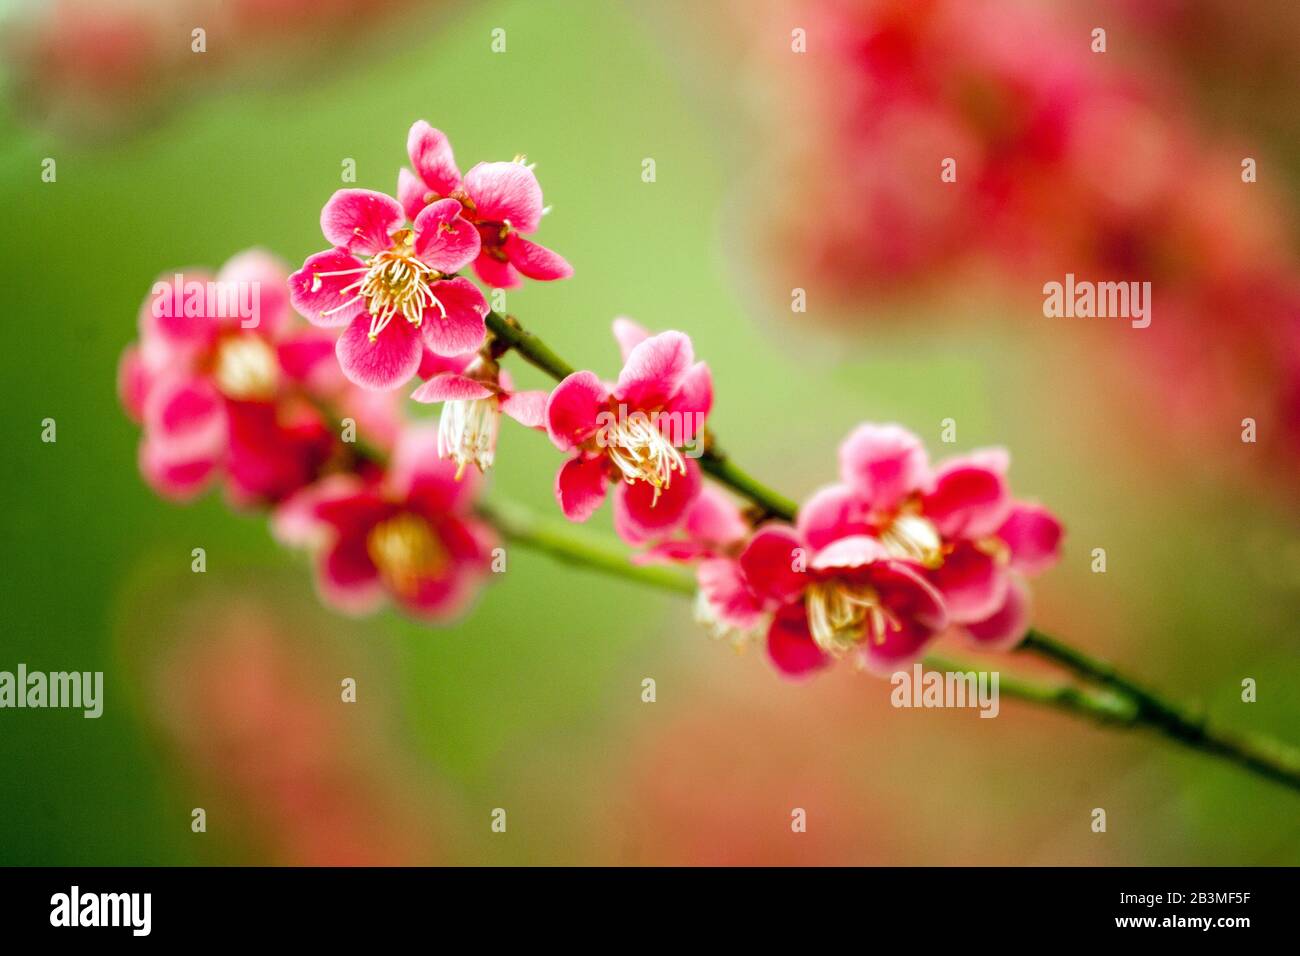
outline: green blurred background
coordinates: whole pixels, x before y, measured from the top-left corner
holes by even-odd
[[[1113,432],[1114,387],[1057,332],[1050,342],[987,295],[916,308],[909,321],[837,338],[761,291],[730,212],[752,143],[708,63],[710,40],[644,10],[599,2],[512,3],[412,12],[392,31],[309,57],[271,85],[226,82],[130,136],[78,140],[5,116],[0,171],[5,319],[4,615],[0,668],[105,670],[106,712],[97,722],[68,711],[0,711],[0,862],[14,864],[319,863],[899,863],[1292,864],[1300,862],[1300,822],[1295,795],[1198,756],[1004,702],[1000,719],[889,708],[887,683],[841,668],[808,684],[784,684],[756,650],[740,655],[702,635],[684,601],[515,550],[471,615],[451,629],[430,629],[390,613],[356,622],[318,606],[305,559],[277,548],[259,517],[232,514],[217,494],[181,508],[153,497],[135,470],[136,431],[115,400],[116,357],[135,334],[136,311],[155,276],[262,245],[294,264],[319,247],[318,210],[352,157],[360,186],[392,191],[409,123],[422,117],[449,133],[462,166],[527,152],[553,208],[537,238],[573,262],[574,278],[512,291],[508,306],[572,362],[612,375],[618,363],[608,324],[615,314],[689,332],[716,376],[715,432],[745,467],[796,497],[834,476],[836,442],[861,419],[905,422],[939,450],[940,421],[957,418],[960,450],[995,443],[1012,448],[1014,487],[1053,506],[1070,528],[1063,564],[1036,582],[1037,623],[1241,727],[1296,737],[1300,714],[1294,641],[1300,561],[1289,511],[1197,468]],[[550,489],[558,458],[543,436],[505,427],[490,490],[555,515]],[[1117,403],[1156,436],[1166,425],[1138,392]],[[358,703],[339,703],[339,679],[359,679]],[[808,834],[790,833],[791,807],[808,810]],[[1239,702],[1241,678],[1258,680],[1258,703]],[[1109,832],[1090,832],[1091,808],[1107,809]],[[190,550],[207,550],[207,575],[190,573]],[[508,53],[490,52],[492,28],[507,28]],[[1089,572],[1090,550],[1109,553],[1107,574]],[[192,807],[208,810],[207,833],[190,832]],[[57,183],[40,181],[42,158],[57,158]],[[495,807],[508,810],[508,833],[490,832]],[[57,420],[58,443],[40,442],[45,417]],[[657,680],[657,703],[641,703],[644,677]],[[657,182],[641,182],[644,157],[656,159]]]

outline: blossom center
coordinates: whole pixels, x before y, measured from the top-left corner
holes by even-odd
[[[892,555],[899,558],[916,562],[932,570],[941,566],[944,558],[943,541],[933,523],[920,515],[904,512],[899,514],[878,532],[879,539]]]
[[[877,645],[883,644],[888,633],[900,630],[902,625],[883,605],[877,592],[868,585],[835,580],[811,583],[806,592],[806,605],[809,628],[815,642],[823,651],[838,656],[847,652],[867,638]]]
[[[280,371],[276,355],[269,343],[258,334],[228,335],[217,346],[212,374],[218,389],[229,398],[239,401],[269,400],[274,397],[278,385]]]
[[[439,425],[437,448],[439,458],[450,458],[457,463],[456,479],[459,480],[468,464],[472,463],[483,473],[493,464],[499,425],[499,406],[497,397],[493,395],[484,398],[448,401],[443,404]]]
[[[407,511],[378,523],[369,533],[366,540],[367,551],[382,579],[394,592],[412,598],[418,593],[421,581],[438,576],[447,566],[449,558],[447,551],[424,518]]]
[[[630,484],[640,481],[648,482],[654,488],[653,507],[661,492],[670,487],[673,472],[685,475],[686,470],[685,461],[682,455],[646,415],[638,413],[621,420],[612,426],[605,437],[607,454],[619,469],[626,481]]]
[[[313,291],[319,290],[321,277],[346,275],[361,275],[356,281],[339,291],[345,302],[322,314],[330,315],[361,299],[372,320],[367,338],[373,343],[393,318],[400,315],[416,328],[421,328],[425,309],[433,305],[446,320],[446,310],[433,291],[434,285],[443,275],[419,259],[415,253],[415,235],[411,229],[403,229],[393,235],[393,247],[375,254],[361,268],[313,274]]]

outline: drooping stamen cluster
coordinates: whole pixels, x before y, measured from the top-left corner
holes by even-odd
[[[493,463],[500,418],[498,397],[494,394],[486,397],[462,400],[451,400],[444,402],[440,417],[437,444],[438,457],[454,460],[457,466],[456,480],[461,478],[467,466],[472,463],[482,472],[486,472]]]
[[[421,581],[438,576],[448,564],[449,556],[425,519],[409,512],[402,512],[377,524],[366,538],[367,551],[382,580],[397,594],[410,597],[417,592]]]
[[[394,246],[372,256],[365,266],[357,269],[315,273],[312,277],[312,292],[319,291],[321,278],[342,275],[363,274],[361,279],[339,291],[344,302],[322,314],[329,316],[360,300],[364,302],[371,319],[368,337],[372,343],[395,316],[401,314],[417,329],[421,327],[425,308],[435,306],[446,320],[446,310],[433,291],[433,285],[443,275],[423,262],[415,255],[413,230],[403,229],[394,235]]]

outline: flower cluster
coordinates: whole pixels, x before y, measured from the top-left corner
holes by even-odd
[[[845,655],[874,670],[890,670],[919,656],[932,639],[951,631],[995,649],[1017,642],[1029,626],[1026,577],[1054,563],[1063,529],[1047,509],[1011,497],[1004,451],[981,451],[931,466],[921,440],[898,425],[861,425],[840,448],[840,482],[817,491],[796,513],[756,485],[720,476],[707,422],[713,403],[712,375],[683,331],[650,332],[626,318],[613,321],[623,366],[613,382],[537,354],[515,319],[489,315],[483,294],[461,271],[472,264],[480,280],[500,285],[569,275],[564,259],[530,240],[544,208],[532,169],[520,162],[478,164],[461,176],[445,135],[420,121],[407,137],[411,169],[400,172],[399,199],[363,189],[339,190],[323,207],[320,226],[331,247],[313,255],[293,275],[266,253],[237,256],[214,277],[158,284],[141,314],[140,342],[127,349],[120,370],[122,401],[144,426],[139,463],[148,482],[168,497],[190,498],[221,475],[235,504],[268,507],[277,539],[315,554],[320,593],[333,607],[366,614],[387,601],[424,620],[443,621],[462,613],[491,568],[498,534],[476,502],[483,473],[493,465],[502,414],[547,436],[564,458],[553,485],[561,513],[572,523],[589,520],[613,487],[613,525],[622,540],[637,549],[632,561],[696,565],[699,616],[716,632],[741,638],[765,632],[770,657],[783,674],[801,677]],[[560,380],[552,391],[519,391],[500,364],[513,349]],[[442,405],[439,424],[405,420],[394,390],[417,377],[414,402]],[[707,473],[753,499],[746,511],[704,480]],[[311,324],[296,324],[290,306]]]
[[[1029,600],[1023,577],[1049,568],[1058,558],[1063,527],[1045,507],[1013,499],[1007,485],[1008,456],[1000,450],[978,452],[931,466],[921,440],[900,426],[863,424],[846,439],[840,449],[841,482],[816,491],[800,509],[794,525],[770,521],[749,535],[735,507],[717,499],[701,500],[689,525],[688,546],[668,545],[658,553],[671,560],[699,559],[700,617],[718,633],[742,638],[765,629],[769,655],[783,674],[799,676],[821,668],[837,657],[850,655],[869,670],[888,672],[919,657],[931,640],[948,631],[957,631],[979,644],[999,650],[1016,644],[1028,629]]]

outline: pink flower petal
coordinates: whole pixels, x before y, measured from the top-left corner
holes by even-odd
[[[948,626],[948,618],[941,595],[911,567],[899,561],[885,561],[871,567],[871,582],[897,628],[887,627],[878,641],[868,636],[863,646],[862,659],[868,669],[877,674],[889,674],[901,664],[910,663],[920,657],[927,645]]]
[[[142,422],[144,405],[152,379],[152,376],[144,364],[139,347],[133,345],[126,348],[119,359],[117,380],[119,400],[130,418],[137,423]]]
[[[382,603],[384,591],[378,572],[369,556],[364,535],[341,537],[333,546],[323,551],[317,565],[317,583],[322,599],[331,606],[345,613],[359,615],[371,613]]]
[[[1007,519],[997,531],[997,536],[1007,543],[1011,552],[1011,567],[1019,572],[1030,575],[1040,573],[1055,564],[1059,559],[1064,530],[1060,522],[1050,511],[1040,505],[1020,503],[1015,505]]]
[[[613,321],[613,335],[620,348],[622,360],[625,363],[635,347],[651,336],[647,330],[631,319],[624,317],[616,317]]]
[[[525,233],[531,233],[538,227],[543,209],[542,191],[533,172],[523,164],[512,162],[477,163],[464,177],[464,187],[474,205],[470,215],[477,222],[509,223],[513,229]]]
[[[520,285],[522,281],[520,274],[508,261],[503,261],[497,258],[485,248],[474,261],[474,269],[480,280],[486,285],[493,288],[506,289],[514,288]]]
[[[418,373],[420,378],[427,379],[441,372],[449,371],[456,372],[463,372],[477,357],[477,352],[470,352],[449,356],[442,356],[425,348]]]
[[[778,603],[788,603],[801,595],[810,580],[806,571],[810,556],[803,542],[792,528],[778,524],[769,524],[759,529],[739,557],[739,564],[752,590],[761,597]]]
[[[396,196],[406,215],[407,219],[413,221],[427,204],[437,199],[438,195],[433,191],[414,173],[409,169],[404,167],[399,170]]]
[[[660,490],[656,500],[654,487],[650,483],[640,480],[630,483],[621,480],[615,495],[614,529],[624,541],[636,545],[664,536],[681,524],[700,490],[702,480],[698,465],[692,460],[686,459],[686,473],[674,475],[668,486]]]
[[[953,620],[958,623],[980,620],[995,612],[1005,601],[1008,582],[1007,570],[987,553],[969,542],[963,541],[955,545],[940,567],[929,572],[929,580],[941,593]]]
[[[453,461],[441,459],[437,452],[437,426],[433,423],[410,424],[404,429],[394,450],[386,479],[386,488],[392,497],[414,503],[432,518],[468,507],[481,486],[477,471],[471,470],[465,473],[459,481],[456,477],[457,467]]]
[[[710,485],[704,485],[688,511],[684,527],[687,539],[717,550],[744,539],[750,531],[750,526],[738,506],[718,489]]]
[[[512,265],[522,274],[532,279],[542,281],[556,280],[569,277],[574,273],[572,267],[562,256],[547,248],[523,238],[517,233],[513,232],[507,236],[502,249]]]
[[[356,286],[365,276],[365,267],[360,260],[342,249],[331,249],[310,256],[301,268],[289,277],[290,300],[297,311],[315,325],[322,327],[339,327],[347,325],[365,309],[365,304],[356,294]],[[326,273],[341,273],[333,276]]]
[[[421,335],[425,346],[435,353],[446,356],[454,356],[479,349],[486,338],[485,318],[489,309],[486,301],[476,286],[463,276],[435,282],[433,292],[445,311],[445,318],[437,306],[426,308],[422,320]]]
[[[173,501],[189,501],[204,491],[220,463],[216,456],[189,457],[173,458],[164,453],[157,445],[146,438],[139,446],[138,463],[142,475],[151,488],[159,495]]]
[[[907,496],[923,487],[928,474],[928,458],[921,440],[908,430],[898,425],[863,424],[853,431],[840,446],[839,454],[842,481],[857,491],[872,510],[886,511],[894,508]]]
[[[677,391],[665,406],[675,420],[672,438],[677,445],[686,445],[694,442],[696,437],[703,434],[706,420],[711,410],[713,399],[713,389],[710,369],[705,362],[697,362],[689,368],[681,380]]]
[[[617,398],[633,408],[652,410],[664,406],[677,392],[687,371],[695,361],[691,339],[682,332],[668,331],[644,340],[633,349],[619,376],[615,391]]]
[[[746,631],[755,627],[761,622],[763,613],[759,600],[750,589],[738,564],[734,560],[720,558],[703,561],[697,569],[697,583],[700,595],[707,604],[709,611],[717,622],[725,627]]]
[[[421,119],[412,125],[408,135],[407,150],[412,166],[427,188],[441,196],[449,196],[460,186],[461,176],[455,162],[452,148],[446,135]]]
[[[812,549],[822,549],[838,538],[869,533],[873,528],[867,520],[867,505],[850,485],[839,484],[825,487],[817,491],[799,508],[796,527]]]
[[[321,225],[323,234],[332,245],[363,255],[371,255],[390,248],[392,234],[400,228],[405,221],[405,214],[401,206],[395,199],[382,193],[361,189],[343,189],[335,192],[322,210]]]
[[[579,371],[571,374],[559,383],[549,396],[545,410],[548,435],[557,448],[564,450],[572,449],[591,438],[598,431],[598,416],[605,408],[608,397],[606,387],[592,371]]]
[[[320,519],[318,509],[322,502],[355,497],[362,489],[362,481],[354,474],[339,474],[326,476],[291,495],[275,507],[270,522],[271,531],[277,542],[289,547],[305,547],[318,545],[328,538],[332,526]]]
[[[810,565],[813,570],[822,571],[865,568],[878,562],[890,560],[889,552],[879,540],[865,535],[856,535],[837,539],[816,553]]]
[[[577,456],[568,460],[558,472],[555,485],[555,495],[566,518],[574,522],[585,522],[601,504],[606,496],[608,480],[605,459],[601,456],[589,457]]]
[[[1005,452],[979,452],[946,462],[935,471],[932,488],[922,499],[923,511],[944,538],[976,538],[994,534],[1010,514],[1012,503],[1005,478],[1006,464]]]
[[[775,615],[768,630],[767,641],[768,654],[773,663],[784,676],[793,679],[806,678],[830,663],[831,659],[814,642],[808,626],[806,611],[801,601],[782,607]]]
[[[480,254],[480,238],[478,230],[461,216],[461,205],[456,199],[443,199],[426,206],[415,219],[413,225],[416,235],[414,249],[416,256],[427,265],[445,274],[454,273],[465,267]]]
[[[967,623],[964,628],[969,637],[980,646],[990,650],[1007,650],[1019,644],[1029,629],[1030,619],[1030,598],[1028,590],[1023,581],[1013,578],[1008,587],[1003,605],[989,617],[981,621]]]
[[[289,304],[288,269],[280,259],[261,249],[250,249],[233,257],[225,263],[218,274],[218,280],[235,290],[234,303],[254,303],[256,315],[245,317],[238,315],[231,317],[232,324],[245,328],[257,328],[263,336],[274,338],[283,332],[289,318]],[[243,325],[255,318],[257,325]]]
[[[502,412],[526,427],[540,429],[546,429],[546,408],[551,394],[540,390],[506,393],[501,399],[500,406]]]
[[[336,343],[336,354],[345,376],[356,385],[371,390],[383,390],[397,388],[413,377],[420,364],[422,353],[420,336],[409,323],[399,315],[390,321],[373,342],[369,340],[370,314],[364,313],[354,319]]]
[[[208,459],[221,460],[228,446],[228,427],[225,402],[207,379],[167,376],[158,380],[151,388],[143,407],[144,428],[155,459],[170,461]]]
[[[486,398],[495,393],[480,382],[454,372],[444,372],[435,376],[417,388],[410,396],[415,401],[427,404],[456,400],[472,400]]]

